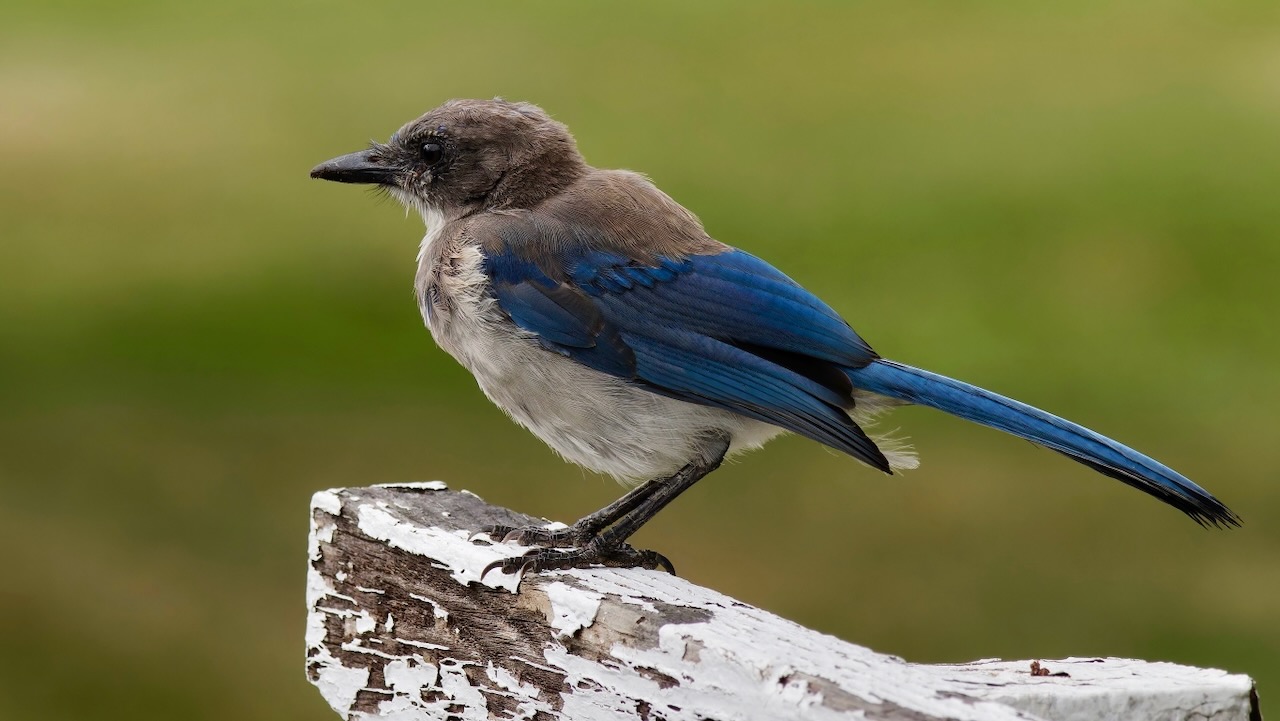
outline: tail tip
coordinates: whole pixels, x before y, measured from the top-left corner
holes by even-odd
[[[1243,519],[1229,508],[1212,497],[1192,508],[1182,509],[1198,524],[1204,528],[1212,528],[1226,530],[1233,528],[1240,528],[1243,524]]]

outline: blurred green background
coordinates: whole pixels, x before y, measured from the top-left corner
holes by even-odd
[[[1280,259],[1280,6],[1272,2],[718,4],[669,2],[642,9],[569,3],[298,3],[45,0],[0,9],[0,539],[9,550],[0,579],[0,706],[11,719],[327,719],[332,713],[303,677],[305,537],[310,493],[328,487],[435,478],[527,512],[570,522],[621,493],[612,482],[566,465],[486,402],[468,375],[430,342],[409,292],[421,220],[356,189],[307,179],[314,163],[363,146],[451,96],[534,100],[571,126],[591,163],[640,170],[701,216],[712,235],[770,259],[831,303],[883,354],[973,381],[1077,419],[1159,457],[1204,484],[1245,517],[1244,529],[1211,533],[1145,496],[1034,446],[921,409],[903,409],[888,424],[911,435],[925,462],[919,471],[889,479],[803,439],[787,438],[718,472],[658,517],[637,540],[670,555],[686,577],[846,639],[917,661],[1119,655],[1220,667],[1256,676],[1264,701],[1280,687],[1280,515],[1276,320]]]

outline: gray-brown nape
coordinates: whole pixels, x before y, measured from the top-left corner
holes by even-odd
[[[593,250],[611,251],[635,260],[652,261],[659,257],[678,257],[726,252],[730,247],[708,236],[695,215],[677,203],[641,175],[627,171],[592,169],[556,196],[536,205],[536,213],[505,211],[477,216],[468,222],[468,233],[479,240],[485,253],[501,252],[508,246],[529,257],[554,256],[577,244],[588,242]]]

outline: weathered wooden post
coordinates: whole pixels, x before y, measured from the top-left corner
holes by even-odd
[[[435,482],[323,491],[313,496],[308,579],[307,674],[338,714],[350,719],[640,719],[644,720],[929,719],[1080,719],[1242,721],[1262,719],[1250,677],[1215,670],[1121,659],[1076,658],[1044,662],[990,660],[958,665],[917,665],[846,643],[658,571],[600,569],[539,574],[522,580],[493,572],[481,580],[479,571],[492,561],[523,549],[470,537],[485,525],[524,525],[534,520]]]

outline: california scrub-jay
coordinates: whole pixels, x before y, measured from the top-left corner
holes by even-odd
[[[628,482],[642,481],[617,501],[565,528],[494,528],[496,536],[541,547],[494,565],[507,572],[605,565],[672,568],[662,555],[633,548],[624,541],[669,502],[733,454],[756,448],[787,430],[816,440],[886,473],[917,466],[911,450],[869,436],[861,427],[886,408],[907,403],[925,405],[1042,445],[1168,503],[1203,525],[1238,526],[1239,517],[1197,484],[1155,460],[1072,422],[972,385],[880,357],[835,311],[768,263],[711,238],[694,215],[637,173],[593,168],[584,161],[566,127],[534,105],[496,100],[452,100],[400,128],[387,143],[327,161],[310,171],[313,178],[378,186],[423,215],[427,230],[419,251],[415,290],[422,314],[437,343],[471,372],[488,398],[569,461]]]

